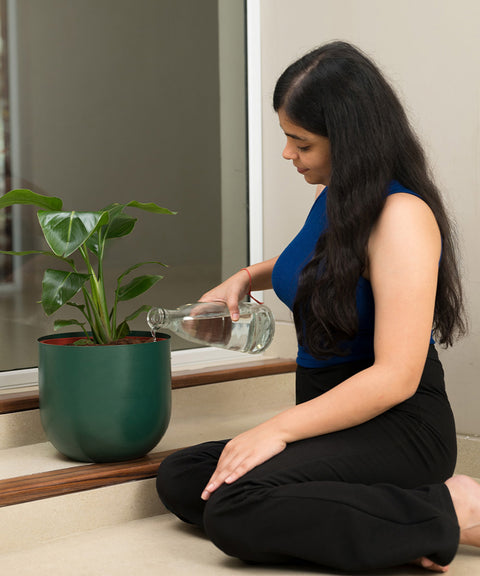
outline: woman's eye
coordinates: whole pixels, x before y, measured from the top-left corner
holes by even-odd
[[[309,150],[310,146],[306,146],[300,147],[299,145],[297,148],[299,151],[304,152]]]

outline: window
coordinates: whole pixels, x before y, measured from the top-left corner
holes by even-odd
[[[164,279],[142,297],[145,303],[171,308],[193,300],[236,270],[248,264],[245,51],[244,1],[204,0],[84,0],[75,3],[62,0],[9,0],[0,15],[8,39],[2,72],[2,95],[9,79],[10,122],[2,132],[10,135],[12,185],[4,188],[21,187],[63,198],[65,209],[96,210],[114,201],[154,201],[179,213],[175,216],[155,216],[141,213],[135,232],[108,255],[111,281],[130,264],[142,260],[160,260],[169,265]],[[52,331],[53,319],[46,318],[39,303],[43,270],[52,263],[43,257],[35,256],[0,262],[0,323],[1,329],[0,370],[6,371],[37,366],[37,338]],[[43,248],[34,210],[24,207],[0,218],[0,242],[12,242],[14,250]],[[174,337],[171,347],[176,349],[192,346]],[[138,318],[131,327],[146,330],[145,318]],[[55,317],[71,317],[72,310],[66,310]]]

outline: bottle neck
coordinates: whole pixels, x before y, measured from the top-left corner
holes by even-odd
[[[167,312],[164,308],[158,307],[152,307],[147,315],[147,322],[152,330],[156,330],[166,325],[167,323],[167,316],[168,316]]]

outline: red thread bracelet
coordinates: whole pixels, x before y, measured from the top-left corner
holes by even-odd
[[[246,271],[249,277],[249,283],[248,296],[257,303],[261,305],[264,303],[262,302],[261,302],[254,297],[251,293],[252,283],[252,277],[250,271],[246,268],[242,268],[241,271],[243,270]]]

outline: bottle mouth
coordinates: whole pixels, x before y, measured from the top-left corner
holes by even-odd
[[[147,322],[151,330],[155,331],[163,325],[165,320],[165,313],[164,309],[160,308],[151,308],[147,314]]]

